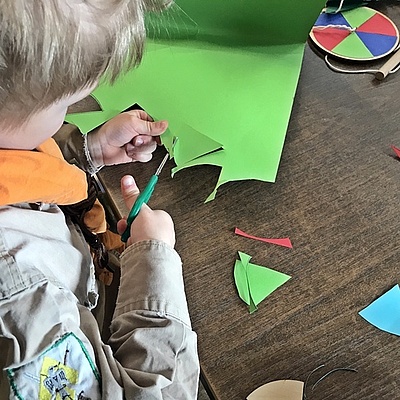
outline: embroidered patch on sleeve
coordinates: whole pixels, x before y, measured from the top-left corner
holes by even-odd
[[[61,399],[75,399],[75,391],[71,388],[77,384],[79,376],[78,371],[67,366],[58,361],[48,357],[44,357],[44,358],[40,374],[40,388],[39,395],[41,400],[52,400],[59,394]]]
[[[34,398],[42,400],[96,400],[101,398],[100,389],[100,375],[85,346],[74,334],[70,333],[59,340],[51,347],[42,354],[34,361],[19,368],[11,369],[7,371],[12,391],[16,399],[20,400]]]

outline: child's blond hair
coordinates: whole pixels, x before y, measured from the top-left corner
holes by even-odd
[[[3,121],[10,118],[21,123],[33,112],[46,108],[56,101],[93,84],[104,74],[112,80],[125,68],[131,68],[138,64],[141,60],[145,35],[144,14],[147,10],[157,10],[166,6],[170,0],[0,0],[0,117]]]

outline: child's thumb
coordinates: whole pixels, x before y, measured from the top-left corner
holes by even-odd
[[[131,209],[136,199],[140,193],[140,192],[133,177],[131,175],[127,175],[121,178],[121,190],[123,198],[128,209]]]

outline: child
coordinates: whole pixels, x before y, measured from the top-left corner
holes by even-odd
[[[94,274],[108,265],[97,232],[104,232],[103,212],[94,198],[92,188],[85,172],[64,160],[60,148],[68,159],[93,175],[101,166],[133,161],[148,161],[156,146],[157,137],[167,129],[166,121],[153,122],[144,111],[138,110],[122,114],[87,136],[76,135],[68,141],[62,136],[59,147],[53,139],[63,121],[68,106],[87,96],[104,73],[112,81],[124,67],[131,68],[140,61],[144,37],[143,13],[147,10],[156,10],[166,6],[155,0],[54,0],[50,1],[0,0],[0,223],[0,399],[196,399],[199,369],[195,334],[191,328],[184,291],[180,258],[173,249],[175,242],[173,222],[164,211],[154,211],[145,205],[132,225],[131,234],[121,258],[121,283],[107,343],[102,340],[99,327],[91,311],[97,305],[99,284]],[[125,176],[121,182],[122,194],[129,210],[139,192],[132,177]],[[120,233],[126,228],[126,219],[117,224]]]

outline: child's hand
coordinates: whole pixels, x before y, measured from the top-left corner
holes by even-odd
[[[168,244],[173,248],[175,244],[175,234],[173,221],[169,214],[161,210],[152,210],[144,203],[139,213],[131,225],[130,237],[127,242],[128,246],[136,242],[153,239],[162,241]],[[121,180],[121,191],[127,207],[130,210],[140,192],[132,176],[126,175]],[[124,232],[127,226],[126,218],[119,220],[117,225],[117,229],[120,234]]]
[[[119,164],[134,161],[147,162],[152,158],[152,154],[160,141],[159,136],[166,131],[168,125],[167,121],[161,121],[153,122],[152,118],[143,110],[133,110],[118,115],[106,123],[96,131],[88,135],[88,145],[90,154],[95,166]]]

